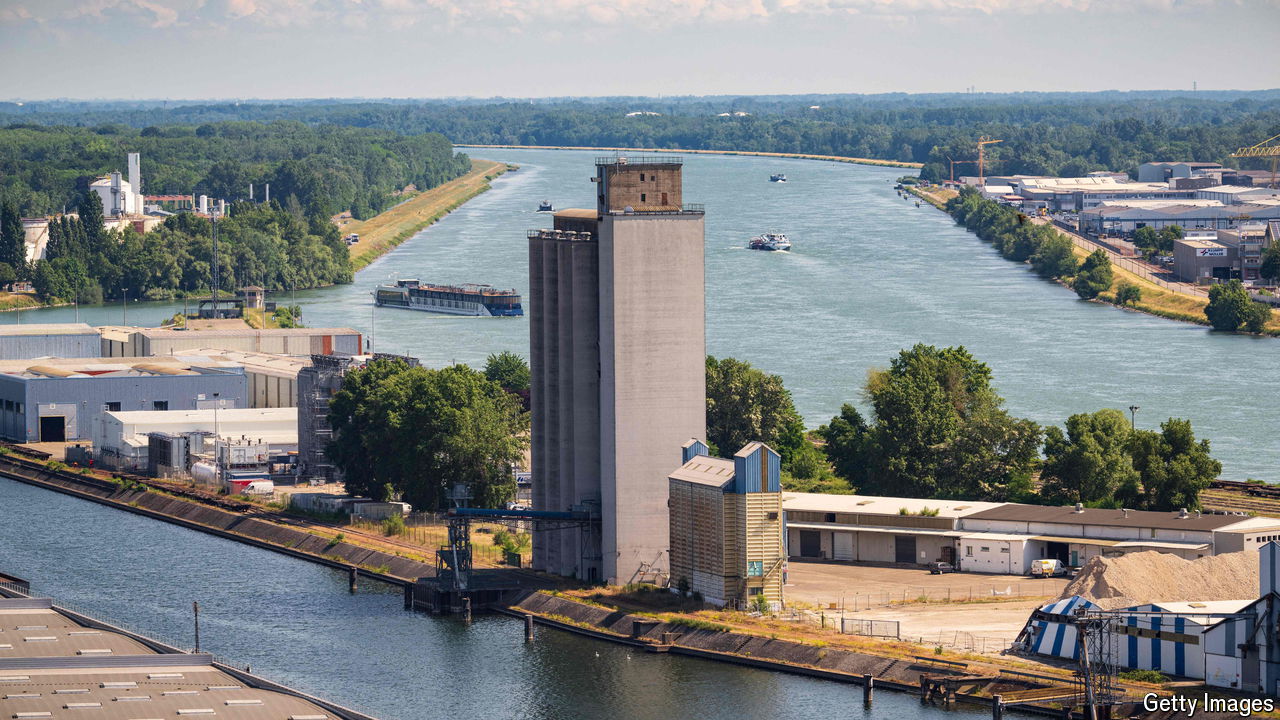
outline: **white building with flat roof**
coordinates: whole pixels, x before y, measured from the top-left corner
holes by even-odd
[[[297,408],[227,408],[217,410],[125,411],[104,413],[93,437],[95,457],[103,466],[133,470],[145,470],[147,463],[150,433],[165,433],[172,435],[209,434],[230,442],[249,442],[270,447],[275,452],[287,452],[297,449]]]

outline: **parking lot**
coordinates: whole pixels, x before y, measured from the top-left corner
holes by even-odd
[[[868,566],[816,561],[793,561],[789,562],[788,580],[785,590],[788,603],[799,603],[861,619],[897,621],[901,638],[985,652],[997,652],[1015,638],[1034,609],[1060,594],[1069,581],[1063,578],[1033,579],[1019,576],[966,573],[932,575],[925,569]]]

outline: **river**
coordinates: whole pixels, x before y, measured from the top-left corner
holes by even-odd
[[[1280,372],[1275,339],[1211,333],[1206,328],[1078,300],[1070,290],[1037,278],[1023,266],[1009,262],[940,212],[897,198],[891,183],[904,170],[800,160],[696,155],[685,157],[685,201],[706,204],[707,343],[710,354],[739,357],[782,377],[810,427],[828,421],[846,401],[867,409],[860,394],[868,369],[885,366],[896,352],[917,342],[964,346],[993,368],[994,382],[1013,414],[1059,425],[1069,414],[1137,405],[1137,425],[1153,429],[1169,417],[1190,418],[1199,438],[1209,438],[1226,478],[1277,481]],[[489,353],[510,349],[528,355],[528,319],[478,320],[372,307],[372,286],[391,277],[418,277],[430,281],[487,283],[528,292],[526,229],[550,226],[550,215],[535,213],[539,200],[551,200],[557,208],[593,205],[593,152],[482,149],[476,155],[521,164],[521,169],[495,180],[494,187],[363,270],[351,285],[295,293],[308,326],[345,325],[374,335],[377,350],[415,355],[431,366],[460,362],[480,366]],[[156,324],[182,307],[169,302],[81,308],[78,317],[94,324]],[[791,254],[744,251],[747,238],[769,229],[788,233],[796,246]],[[23,322],[70,322],[77,311],[60,308],[21,312]],[[772,172],[786,172],[787,184],[767,182]],[[0,313],[0,323],[16,322],[17,313]],[[293,302],[288,292],[276,300]]]
[[[386,720],[470,719],[575,720],[669,720],[688,717],[722,720],[763,717],[826,720],[837,717],[885,720],[976,720],[989,716],[989,710],[965,709],[949,712],[922,705],[914,696],[878,690],[871,710],[863,708],[860,687],[672,655],[651,654],[540,627],[532,644],[523,642],[523,621],[499,616],[479,616],[472,625],[403,610],[400,590],[362,579],[357,595],[348,594],[346,574],[307,562],[0,478],[0,570],[31,580],[33,589],[73,608],[186,648],[192,645],[191,601],[201,602],[201,649],[269,678]]]

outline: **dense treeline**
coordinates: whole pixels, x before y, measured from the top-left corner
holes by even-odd
[[[807,437],[781,380],[738,360],[707,358],[708,441],[723,453],[754,438],[769,444],[782,455],[784,489],[796,491],[1047,504],[1083,503],[1090,506],[1159,510],[1199,507],[1198,495],[1222,469],[1210,455],[1209,441],[1197,441],[1188,420],[1170,418],[1156,431],[1136,429],[1122,411],[1109,409],[1067,417],[1064,430],[1010,415],[994,386],[991,369],[962,347],[939,348],[921,344],[900,352],[887,368],[870,371],[861,395],[872,406],[869,419],[851,404]]]
[[[964,187],[958,195],[947,202],[945,209],[960,224],[983,240],[990,243],[1007,259],[1017,262],[1028,262],[1039,275],[1046,278],[1061,278],[1075,275],[1077,268],[1070,239],[1054,230],[1052,226],[1033,223],[1026,215],[1011,207],[983,198],[977,190],[971,187]]]
[[[212,270],[212,222],[207,218],[185,212],[169,218],[157,229],[145,234],[102,228],[102,204],[96,194],[88,193],[80,202],[80,218],[65,215],[50,221],[47,258],[18,273],[30,275],[38,295],[45,301],[101,302],[105,298],[129,297],[158,299],[210,291]],[[346,246],[337,229],[324,214],[303,215],[299,209],[291,213],[274,200],[269,204],[235,203],[228,216],[218,221],[220,287],[225,290],[253,284],[273,291],[351,282],[352,271]],[[0,262],[0,276],[8,266]]]
[[[1009,415],[993,385],[991,370],[961,347],[947,348],[919,345],[900,352],[887,369],[870,372],[864,392],[873,409],[869,422],[850,404],[817,433],[836,473],[867,494],[1058,504],[1083,503],[1088,506],[1162,510],[1199,507],[1199,494],[1222,469],[1210,455],[1209,441],[1196,441],[1189,421],[1172,418],[1161,424],[1159,432],[1135,429],[1121,411],[1112,409],[1074,415],[1065,420],[1066,431]]]
[[[42,215],[75,208],[92,178],[114,170],[125,170],[127,152],[142,153],[143,193],[150,195],[175,194],[205,194],[230,201],[248,199],[250,183],[256,186],[257,199],[262,199],[263,185],[270,182],[272,198],[315,214],[329,215],[349,209],[358,217],[374,214],[390,203],[394,192],[412,184],[421,189],[431,188],[470,170],[468,156],[454,153],[451,143],[438,133],[406,135],[393,131],[323,125],[317,126],[284,120],[268,123],[232,121],[195,125],[150,125],[139,129],[118,123],[81,127],[16,124],[0,129],[0,194],[16,203],[23,215]]]
[[[975,159],[974,139],[985,134],[1005,141],[988,148],[989,169],[1005,173],[1080,175],[1093,170],[1127,171],[1153,158],[1227,162],[1229,153],[1280,132],[1280,96],[1276,93],[1034,93],[1003,95],[923,95],[569,99],[529,101],[412,102],[313,102],[241,104],[195,104],[173,108],[40,102],[31,107],[0,109],[0,118],[39,123],[125,123],[137,127],[175,123],[191,124],[227,120],[284,120],[375,128],[408,134],[440,132],[459,143],[610,146],[748,150],[842,155],[925,163],[921,176],[935,181],[949,176],[948,157],[958,161]],[[626,116],[639,110],[661,114]],[[956,170],[972,175],[972,164]]]

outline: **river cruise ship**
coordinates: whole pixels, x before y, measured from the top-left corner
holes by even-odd
[[[416,279],[400,279],[393,285],[383,285],[378,287],[375,293],[375,300],[378,306],[394,307],[448,314],[485,317],[500,317],[523,316],[521,295],[515,289],[505,290],[479,284],[441,285],[421,283]]]

